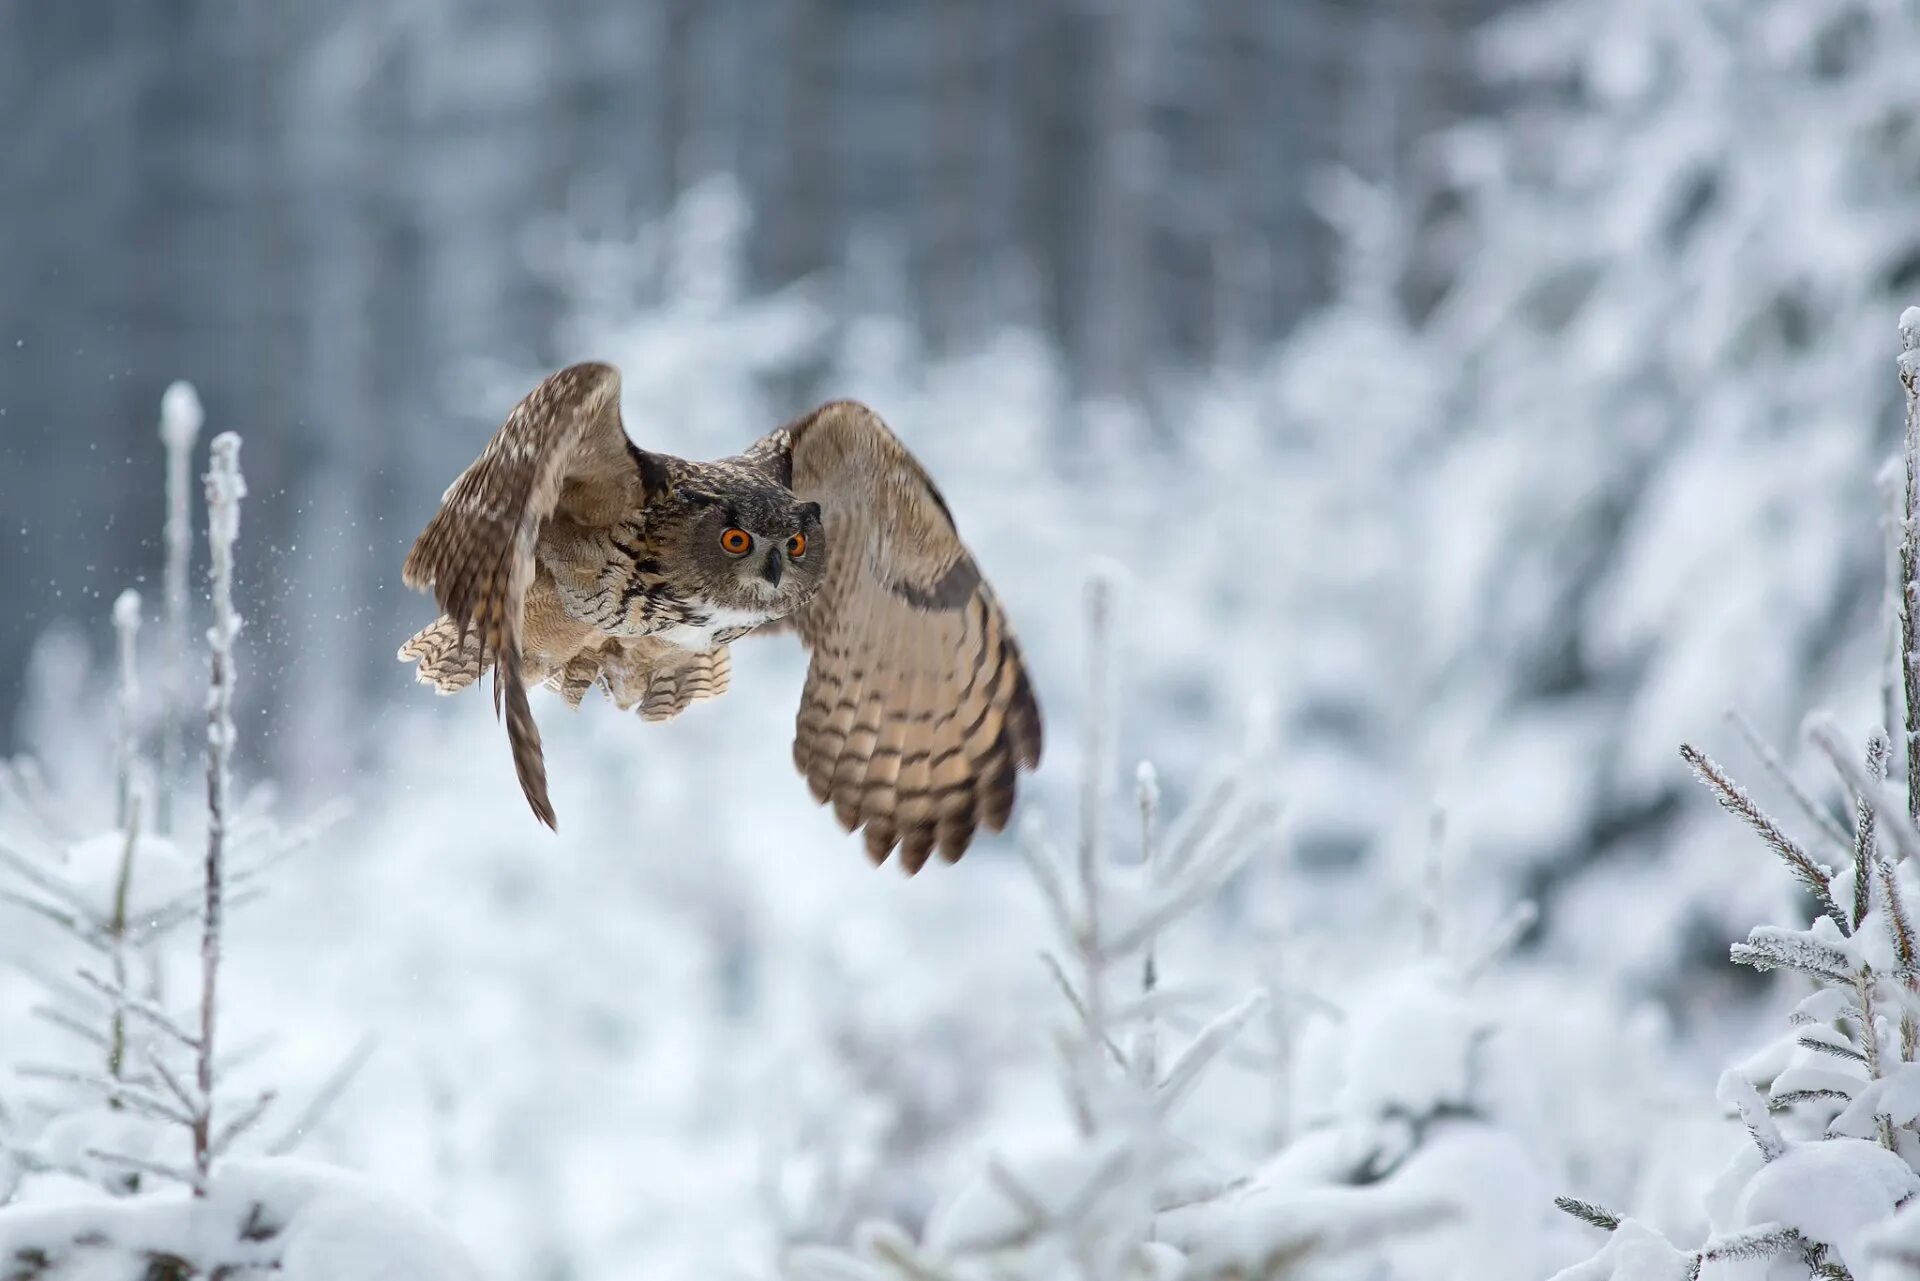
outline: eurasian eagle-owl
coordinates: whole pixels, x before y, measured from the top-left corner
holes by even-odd
[[[576,707],[593,685],[649,720],[664,720],[729,686],[729,643],[749,633],[793,629],[812,653],[796,724],[793,760],[815,796],[850,830],[864,829],[868,854],[879,863],[898,845],[905,869],[917,872],[935,847],[950,861],[962,855],[978,826],[1002,829],[1014,804],[1017,771],[1039,763],[1042,719],[1013,631],[930,478],[874,412],[853,401],[831,401],[730,458],[698,463],[644,450],[629,441],[620,420],[618,371],[589,362],[552,374],[517,405],[480,456],[453,484],[404,563],[405,582],[433,592],[445,615],[406,642],[399,655],[442,693],[466,688],[492,666],[496,712],[503,706],[517,777],[536,816],[554,827],[541,744],[525,690],[543,683]]]

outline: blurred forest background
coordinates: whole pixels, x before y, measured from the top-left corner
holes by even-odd
[[[875,306],[899,311],[935,353],[967,351],[1014,325],[1045,336],[1077,389],[1152,404],[1151,370],[1200,367],[1260,351],[1330,295],[1334,236],[1310,207],[1310,181],[1330,163],[1393,184],[1425,132],[1456,120],[1477,95],[1468,36],[1489,0],[1157,4],[969,0],[905,3],[573,0],[549,5],[428,0],[293,6],[190,0],[40,4],[0,4],[0,111],[11,124],[0,195],[0,324],[7,466],[34,480],[6,504],[20,522],[0,553],[14,608],[0,632],[0,713],[17,707],[27,647],[54,619],[86,619],[85,600],[146,570],[162,509],[143,467],[157,390],[175,376],[197,380],[215,421],[251,427],[250,466],[287,499],[261,514],[272,547],[326,549],[270,576],[310,617],[391,629],[406,606],[391,595],[397,552],[491,413],[462,382],[475,360],[515,361],[530,371],[590,356],[561,346],[555,327],[572,300],[540,248],[554,228],[616,236],[663,215],[700,178],[730,174],[756,221],[738,246],[746,290],[765,293],[803,282],[830,316]],[[339,659],[324,683],[365,700],[390,673]],[[636,426],[673,448],[669,406],[637,406]],[[113,527],[67,519],[76,493],[116,513]],[[810,387],[790,387],[779,412],[796,412]]]
[[[123,585],[157,588],[162,516],[156,407],[169,381],[194,381],[213,429],[243,432],[251,497],[241,546],[243,769],[306,804],[347,794],[359,815],[284,916],[256,995],[310,950],[369,938],[344,994],[315,991],[302,1036],[385,1026],[401,1061],[327,1151],[438,1195],[460,1231],[549,1276],[599,1275],[738,1213],[766,1191],[741,1173],[760,1058],[808,1064],[798,1113],[860,1155],[844,1197],[805,1229],[827,1240],[876,1204],[912,1222],[964,1136],[1024,1104],[1034,1056],[977,993],[1012,983],[1034,921],[1003,914],[1010,860],[991,842],[930,889],[872,877],[797,782],[716,815],[695,803],[719,763],[783,780],[797,658],[776,646],[741,651],[733,694],[663,729],[551,712],[566,851],[532,872],[504,751],[479,699],[434,704],[390,657],[428,607],[398,584],[399,560],[448,482],[541,374],[580,358],[621,364],[629,432],[656,449],[720,455],[830,394],[872,402],[931,467],[1017,624],[1054,726],[1029,807],[1064,811],[1085,709],[1080,589],[1096,561],[1118,567],[1119,758],[1155,757],[1173,808],[1245,745],[1286,804],[1287,822],[1193,938],[1195,971],[1372,1008],[1376,948],[1443,906],[1450,938],[1480,941],[1520,901],[1539,909],[1488,1007],[1515,1037],[1490,1099],[1425,1101],[1508,1126],[1532,1173],[1448,1180],[1494,1191],[1461,1275],[1535,1278],[1578,1253],[1558,1226],[1519,1233],[1498,1203],[1588,1185],[1683,1236],[1705,1231],[1687,1196],[1719,1159],[1711,1073],[1784,996],[1726,961],[1728,941],[1806,906],[1693,786],[1675,748],[1695,740],[1777,802],[1729,710],[1801,767],[1803,717],[1829,707],[1862,744],[1887,709],[1889,462],[1900,438],[1893,319],[1920,294],[1920,7],[1911,0],[876,0],[239,3],[235,0],[0,1],[0,743],[39,754],[66,795],[101,795],[109,602]],[[641,1142],[700,1166],[687,1180],[663,1160],[635,1205],[608,1204],[595,1172],[630,1171]],[[1315,1123],[1313,1086],[1273,1087],[1274,1135]],[[1302,1051],[1279,1016],[1244,1074]],[[934,937],[963,970],[900,972]],[[628,916],[582,923],[579,905],[614,893]],[[1808,782],[1818,804],[1852,815],[1840,786]],[[864,1121],[835,1111],[848,1096],[884,1100]],[[540,1047],[477,1070],[498,1043]],[[636,1011],[629,973],[660,985]]]

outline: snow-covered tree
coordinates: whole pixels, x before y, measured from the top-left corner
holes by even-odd
[[[1754,1260],[1767,1277],[1858,1278],[1912,1274],[1898,1262],[1900,1240],[1911,1235],[1920,1166],[1920,902],[1920,756],[1896,771],[1896,786],[1886,780],[1893,760],[1886,727],[1853,742],[1830,716],[1815,720],[1808,736],[1853,800],[1850,832],[1783,773],[1777,781],[1798,811],[1784,822],[1759,804],[1713,759],[1690,743],[1681,754],[1724,809],[1747,826],[1784,865],[1805,896],[1807,924],[1758,927],[1731,950],[1735,962],[1808,980],[1814,989],[1793,1007],[1785,1033],[1722,1074],[1717,1098],[1740,1118],[1749,1138],[1704,1194],[1705,1230],[1677,1243],[1650,1225],[1582,1199],[1563,1198],[1566,1211],[1614,1234],[1595,1259],[1560,1274],[1563,1281],[1666,1277],[1691,1281],[1713,1263]],[[1920,306],[1901,315],[1900,378],[1907,400],[1900,536],[1892,584],[1898,640],[1882,711],[1903,743],[1920,743],[1920,368]],[[1883,1244],[1892,1246],[1895,1266],[1882,1273]]]

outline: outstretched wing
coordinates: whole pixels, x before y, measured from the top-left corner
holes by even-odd
[[[543,523],[557,512],[589,526],[613,522],[645,500],[642,472],[619,420],[619,373],[607,364],[575,364],[547,378],[517,405],[478,458],[446,491],[441,506],[406,558],[402,577],[409,586],[430,590],[457,630],[456,648],[465,646],[469,632],[478,634],[482,668],[487,654],[494,656],[496,712],[503,700],[518,779],[536,815],[551,828],[556,820],[548,795],[539,733],[531,714],[522,674],[521,632],[525,600],[535,572],[534,549]]]
[[[851,831],[864,827],[868,854],[879,864],[898,845],[907,872],[919,871],[935,846],[950,862],[962,856],[978,826],[1000,831],[1013,809],[1017,769],[1037,767],[1043,743],[1040,712],[1009,621],[958,535],[947,506],[923,469],[874,412],[854,402],[833,402],[764,441],[789,456],[792,490],[822,507],[828,568],[821,589],[794,619],[812,658],[797,720],[794,760],[813,792]]]

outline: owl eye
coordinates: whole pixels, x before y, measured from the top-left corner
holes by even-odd
[[[790,557],[796,560],[804,556],[807,545],[807,540],[804,534],[795,533],[787,542],[787,552]]]
[[[721,545],[726,552],[735,555],[744,555],[751,548],[751,538],[746,531],[737,527],[729,527],[722,532],[720,539]]]

